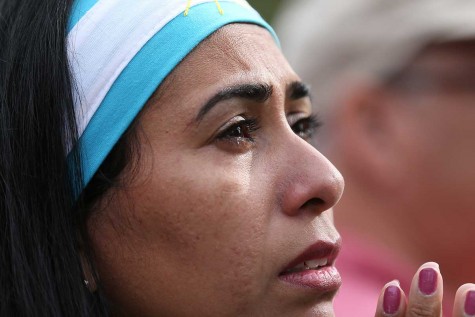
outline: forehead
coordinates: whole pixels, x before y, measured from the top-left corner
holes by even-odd
[[[151,101],[163,105],[163,101],[176,98],[185,99],[201,100],[224,86],[228,85],[251,82],[263,82],[276,85],[280,83],[298,79],[297,75],[293,71],[277,46],[274,39],[268,31],[258,26],[249,24],[230,24],[218,30],[194,49],[168,77],[157,91]]]
[[[247,24],[230,24],[220,29],[214,33],[204,41],[188,56],[184,62],[189,66],[202,64],[204,62],[219,61],[223,64],[217,66],[225,66],[226,70],[230,71],[239,70],[248,70],[255,69],[261,63],[265,63],[270,70],[276,62],[282,62],[284,59],[274,40],[269,32],[260,26]]]

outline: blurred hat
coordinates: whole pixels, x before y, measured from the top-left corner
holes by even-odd
[[[275,24],[285,54],[300,76],[314,84],[318,91],[326,91],[342,73],[364,73],[379,77],[389,75],[410,61],[418,52],[429,44],[471,39],[475,39],[475,0],[292,0],[282,11]]]

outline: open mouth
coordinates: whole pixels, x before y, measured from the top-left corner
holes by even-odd
[[[321,268],[326,267],[329,263],[329,262],[328,258],[321,258],[323,259],[318,259],[310,260],[302,262],[291,268],[283,271],[280,275],[282,275],[309,270],[317,270]]]
[[[318,270],[325,267],[332,266],[339,252],[340,246],[340,240],[333,243],[329,242],[319,241],[311,245],[298,256],[293,260],[283,269],[279,275],[284,275],[299,272],[311,270]]]
[[[286,285],[291,285],[306,289],[312,289],[320,293],[336,291],[341,286],[341,278],[338,271],[333,265],[340,249],[340,242],[330,243],[320,241],[307,248],[302,254],[298,256],[285,267],[279,274],[279,279],[286,283]]]

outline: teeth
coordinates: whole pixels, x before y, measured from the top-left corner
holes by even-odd
[[[308,269],[315,269],[319,267],[321,267],[327,265],[328,261],[327,257],[322,259],[321,259],[306,261],[304,262],[304,266]]]
[[[297,272],[305,270],[316,269],[320,267],[326,266],[328,263],[328,259],[326,258],[322,258],[324,259],[311,260],[301,263],[291,269],[290,269],[286,271],[290,273],[293,272]]]
[[[304,262],[302,263],[301,263],[293,268],[293,269],[298,270],[302,270],[308,268],[305,266],[305,262]]]

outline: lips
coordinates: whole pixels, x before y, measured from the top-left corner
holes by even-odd
[[[336,291],[341,284],[341,278],[338,271],[333,265],[340,249],[340,240],[334,243],[319,241],[309,247],[287,265],[278,276],[281,280],[299,287],[310,288],[323,292]]]
[[[328,265],[328,258],[324,257],[326,258],[308,260],[300,263],[297,265],[291,268],[284,271],[283,274],[298,272],[306,270],[316,270],[323,267]]]
[[[306,267],[312,267],[316,265],[322,266],[333,265],[334,262],[339,252],[341,243],[339,239],[335,243],[320,241],[310,246],[303,252],[288,264],[282,271],[281,275],[293,271],[298,271],[300,266],[303,270]],[[326,263],[324,263],[326,259]]]

